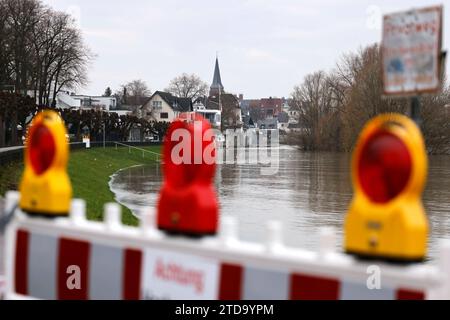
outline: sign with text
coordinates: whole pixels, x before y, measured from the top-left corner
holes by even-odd
[[[220,265],[218,261],[201,257],[155,249],[146,249],[145,256],[143,280],[143,293],[144,299],[151,300],[216,300],[218,292]]]
[[[409,95],[423,93],[433,93],[440,90],[440,61],[442,41],[442,7],[438,6],[391,14],[384,16],[382,48],[382,72],[384,87],[384,94],[389,95]]]

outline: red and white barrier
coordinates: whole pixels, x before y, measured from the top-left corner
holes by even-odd
[[[108,204],[105,208],[105,222],[94,222],[85,220],[85,203],[81,200],[73,200],[70,218],[60,218],[53,220],[29,217],[18,210],[6,233],[6,284],[5,295],[7,299],[202,299],[210,300],[263,299],[450,299],[450,241],[442,241],[439,265],[421,264],[402,266],[378,262],[362,262],[344,254],[335,251],[334,230],[325,228],[321,230],[319,251],[315,252],[287,247],[281,242],[282,226],[276,222],[270,222],[267,229],[268,239],[266,244],[243,242],[237,238],[237,222],[230,218],[223,218],[219,236],[197,240],[169,236],[156,230],[152,211],[146,213],[139,228],[124,226],[121,222],[120,207],[116,204]],[[379,272],[381,288],[372,288],[368,283],[374,271]],[[9,192],[6,206],[10,208],[17,202],[18,194]]]

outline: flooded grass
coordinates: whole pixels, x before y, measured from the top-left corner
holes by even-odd
[[[73,187],[74,197],[77,198],[85,199],[87,203],[87,215],[90,220],[103,220],[103,207],[105,203],[114,202],[114,194],[110,191],[108,183],[111,175],[121,169],[132,166],[153,163],[156,159],[147,153],[143,159],[142,152],[133,149],[129,152],[128,148],[104,148],[94,148],[94,149],[72,152],[69,164],[69,173]],[[126,207],[123,207],[123,223],[130,225],[137,225],[138,221]],[[160,146],[146,148],[154,152],[159,152]]]

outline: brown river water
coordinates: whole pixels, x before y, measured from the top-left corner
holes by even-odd
[[[318,244],[318,229],[324,226],[333,226],[337,230],[339,250],[342,240],[342,232],[344,217],[352,196],[352,189],[350,173],[350,155],[338,153],[313,153],[303,152],[292,147],[281,146],[279,153],[279,168],[276,174],[268,176],[261,175],[259,165],[218,165],[215,182],[223,216],[235,216],[239,222],[239,235],[242,240],[264,242],[265,238],[267,221],[278,220],[284,224],[284,242],[291,246],[314,250]],[[430,156],[429,163],[428,183],[423,197],[430,224],[429,258],[434,261],[438,248],[438,238],[450,238],[450,156]],[[163,177],[160,165],[150,164],[145,166],[133,167],[119,171],[111,179],[110,186],[118,201],[129,208],[138,216],[141,210],[155,205]]]

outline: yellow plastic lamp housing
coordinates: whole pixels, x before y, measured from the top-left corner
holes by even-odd
[[[66,136],[67,132],[63,122],[58,113],[49,110],[45,110],[37,114],[30,125],[26,141],[25,158],[25,167],[19,189],[20,191],[20,208],[24,211],[30,214],[46,216],[50,217],[57,216],[68,216],[72,194],[72,188],[67,172],[67,165],[69,149]]]
[[[428,232],[429,227],[421,197],[426,180],[427,160],[424,141],[419,129],[413,121],[407,117],[399,114],[383,114],[370,121],[363,130],[360,136],[353,155],[352,164],[352,177],[354,189],[354,196],[345,220],[345,230],[344,247],[347,253],[367,258],[380,258],[385,260],[409,262],[421,261],[426,257]]]

